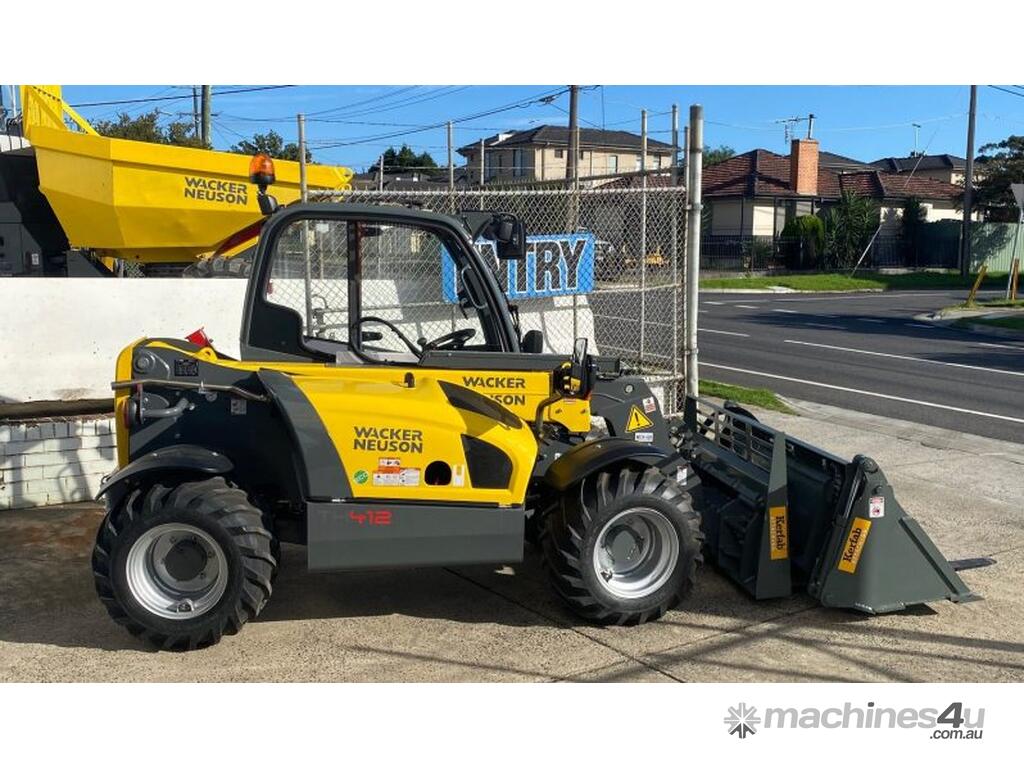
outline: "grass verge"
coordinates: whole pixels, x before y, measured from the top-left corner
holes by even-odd
[[[1015,330],[1024,331],[1024,315],[1013,315],[1002,317],[979,317],[964,319],[958,322],[968,325],[984,325],[1011,329]]]
[[[708,380],[701,380],[699,384],[701,397],[707,397],[733,401],[783,413],[795,413],[774,393],[765,389],[758,389],[739,386]]]
[[[820,273],[766,276],[750,276],[701,279],[701,288],[712,289],[765,289],[773,287],[784,287],[799,291],[827,292],[834,291],[849,291],[871,289],[884,290],[939,289],[970,289],[977,275],[962,277],[956,272],[919,272],[918,273],[892,274],[861,273],[854,277],[841,273]],[[983,288],[997,288],[1005,284],[1005,275],[989,274],[983,282]]]

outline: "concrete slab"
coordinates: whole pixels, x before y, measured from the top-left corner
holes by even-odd
[[[995,567],[970,572],[972,585],[985,595],[985,600],[958,605],[943,603],[895,614],[875,617],[818,608],[751,626],[692,644],[643,656],[639,659],[682,680],[714,682],[816,681],[857,682],[1003,682],[1024,680],[1024,643],[1020,630],[1024,623],[1024,596],[1013,586],[1024,562],[1024,549],[1002,555]]]

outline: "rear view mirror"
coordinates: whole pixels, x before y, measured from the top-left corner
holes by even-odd
[[[512,260],[524,260],[526,256],[526,230],[522,220],[512,214],[488,211],[462,211],[462,217],[474,241],[478,239],[494,241],[496,249],[496,255],[499,259]]]
[[[517,217],[506,214],[497,214],[494,229],[494,239],[496,243],[496,252],[499,259],[514,260],[524,260],[526,256],[526,231],[522,220]]]

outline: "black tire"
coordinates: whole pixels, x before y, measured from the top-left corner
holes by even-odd
[[[245,623],[258,615],[271,596],[273,579],[276,574],[279,546],[265,524],[261,511],[251,504],[245,492],[219,477],[169,486],[158,484],[132,491],[118,500],[105,517],[98,532],[92,558],[92,565],[97,593],[112,618],[132,633],[163,649],[188,650],[216,644],[224,634],[236,634]],[[227,581],[223,594],[209,610],[193,618],[166,618],[147,609],[133,594],[128,584],[127,561],[132,545],[148,530],[167,523],[185,524],[199,529],[209,535],[221,549],[226,561]]]
[[[599,473],[566,492],[558,505],[545,518],[541,541],[546,572],[555,591],[575,613],[590,621],[603,624],[637,624],[659,618],[688,595],[693,589],[703,541],[699,515],[693,508],[689,494],[657,468],[630,465]],[[663,517],[676,538],[678,556],[664,583],[649,594],[638,597],[622,597],[611,592],[592,564],[599,537],[605,525],[625,511],[635,508],[643,508]]]

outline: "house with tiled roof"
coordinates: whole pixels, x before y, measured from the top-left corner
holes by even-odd
[[[888,173],[900,175],[913,173],[915,177],[925,177],[957,185],[962,187],[965,178],[966,162],[965,158],[947,154],[926,155],[922,154],[912,155],[905,157],[887,157],[871,162],[872,166]],[[979,178],[976,172],[975,179]]]
[[[707,235],[778,236],[789,219],[801,215],[818,213],[838,201],[845,191],[875,199],[880,205],[882,220],[887,228],[898,226],[902,208],[908,198],[913,197],[921,201],[929,221],[961,218],[956,204],[962,189],[954,184],[920,175],[899,175],[873,168],[837,170],[833,163],[827,168],[821,164],[818,141],[813,139],[795,139],[788,156],[761,149],[752,150],[703,169],[702,194],[705,206],[710,209],[710,228]]]
[[[458,153],[466,159],[466,166],[475,173],[480,166],[482,145],[485,182],[538,180],[543,181],[565,179],[570,140],[568,126],[542,125],[527,130],[503,132],[459,148]],[[588,128],[579,128],[579,176],[585,178],[639,171],[641,166],[642,137],[631,132]],[[673,147],[669,144],[648,138],[645,169],[669,168],[673,155]]]

